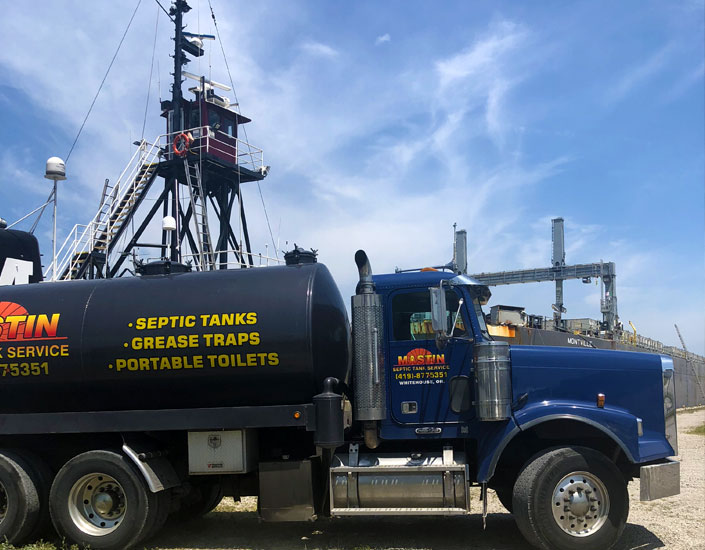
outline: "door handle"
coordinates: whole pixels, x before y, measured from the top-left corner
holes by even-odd
[[[434,435],[441,434],[442,432],[442,428],[438,427],[421,427],[415,429],[415,433],[419,435]]]

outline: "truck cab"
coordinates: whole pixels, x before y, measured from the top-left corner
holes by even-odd
[[[520,531],[534,547],[564,550],[576,547],[609,549],[619,537],[626,522],[629,505],[627,482],[641,477],[641,500],[651,500],[679,493],[679,463],[667,457],[677,454],[673,368],[670,357],[641,353],[535,346],[509,346],[506,342],[494,341],[488,332],[482,309],[491,295],[488,288],[460,273],[430,269],[371,277],[366,258],[357,258],[361,279],[353,304],[355,413],[361,421],[364,443],[351,443],[347,453],[336,451],[331,477],[332,515],[356,515],[389,513],[450,515],[470,513],[469,486],[479,485],[485,518],[487,488],[495,490],[502,504],[515,515]],[[363,390],[384,385],[383,396]],[[383,491],[384,487],[405,487],[405,491]]]
[[[377,291],[382,295],[385,314],[385,363],[387,367],[389,384],[388,417],[382,425],[381,437],[385,439],[404,439],[423,432],[423,427],[434,426],[434,433],[425,434],[436,438],[461,437],[468,434],[468,426],[474,420],[472,370],[473,347],[475,343],[490,341],[481,306],[490,297],[488,288],[476,283],[466,276],[433,271],[374,276]],[[444,322],[451,337],[439,341],[433,328],[430,287],[438,287],[442,284],[445,297]]]

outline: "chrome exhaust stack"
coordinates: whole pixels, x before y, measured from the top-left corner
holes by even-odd
[[[511,381],[511,368],[510,347],[507,342],[498,341],[475,342],[474,350],[475,389],[476,393],[475,401],[477,418],[481,421],[502,421],[511,417],[512,392]]]
[[[355,294],[352,298],[353,356],[353,382],[355,399],[354,418],[364,423],[365,445],[374,450],[379,444],[377,422],[386,418],[386,402],[383,339],[383,321],[381,297],[375,293],[371,267],[366,253],[361,249],[354,254],[359,273],[359,281]]]

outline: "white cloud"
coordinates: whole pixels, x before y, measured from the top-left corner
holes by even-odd
[[[470,47],[457,54],[437,62],[436,67],[440,77],[440,84],[442,89],[446,88],[460,80],[464,80],[470,77],[483,77],[486,70],[495,75],[498,68],[495,64],[507,54],[517,49],[526,38],[526,32],[521,26],[509,21],[503,21],[493,26],[488,33],[480,38]]]
[[[554,47],[523,24],[504,20],[490,24],[445,55],[410,56],[395,66],[371,64],[368,58],[355,58],[353,48],[298,39],[313,34],[305,24],[306,8],[260,5],[240,14],[225,3],[217,17],[244,114],[254,119],[247,127],[251,142],[263,148],[272,173],[261,184],[276,239],[320,249],[320,259],[330,267],[345,296],[353,291],[357,275],[352,258],[356,248],[367,248],[375,273],[450,261],[452,222],[469,231],[469,267],[473,272],[546,266],[550,259],[550,224],[553,202],[534,212],[526,204],[543,191],[540,186],[569,168],[572,158],[565,150],[530,161],[523,160],[521,140],[514,138],[528,124],[518,96],[523,83],[541,78],[543,47]],[[30,200],[8,190],[12,182],[26,182],[37,205],[47,195],[41,191],[44,159],[67,151],[126,23],[121,7],[108,4],[87,12],[82,3],[48,4],[46,17],[37,20],[31,8],[16,2],[4,41],[18,46],[0,49],[0,69],[20,90],[3,89],[3,109],[21,100],[45,117],[52,139],[27,154],[6,143],[0,189],[1,202]],[[76,222],[85,223],[94,213],[105,176],[114,179],[125,165],[141,129],[151,49],[155,14],[135,23],[68,166],[70,180],[60,194],[63,234]],[[640,242],[616,241],[608,227],[593,224],[590,215],[579,210],[555,213],[566,217],[567,262],[617,261],[620,312],[647,335],[665,338],[676,319],[692,349],[703,350],[702,315],[684,292],[673,299],[673,287],[684,286],[660,281],[663,265],[683,265],[683,260],[656,252],[642,257]],[[553,285],[524,285],[495,289],[496,300],[526,306],[528,311],[550,315]],[[261,252],[270,241],[256,185],[246,184],[243,193],[253,247]],[[570,316],[599,317],[597,287],[566,282],[566,301]],[[228,82],[217,44],[209,42],[210,54],[190,64],[188,70],[208,74],[217,81]],[[160,61],[161,96],[166,96],[169,83],[169,25],[162,18],[156,58]],[[622,95],[655,75],[662,61],[658,58],[622,78],[617,88]],[[154,91],[148,115],[147,138],[163,131]],[[209,18],[202,15],[200,32],[213,32]],[[294,43],[296,56],[278,55]],[[193,32],[197,22],[194,11],[187,16]],[[81,18],[83,31],[76,31],[75,19]],[[336,60],[322,70],[321,59]],[[551,97],[541,105],[550,113]]]
[[[391,37],[389,33],[385,33],[385,34],[378,36],[375,41],[375,46],[378,46],[384,43],[389,42],[391,41]]]
[[[487,134],[498,148],[503,148],[506,144],[506,135],[513,127],[506,122],[512,117],[507,114],[507,99],[512,90],[526,78],[534,62],[533,56],[526,53],[534,48],[534,54],[538,49],[533,46],[530,33],[522,26],[510,21],[503,20],[490,26],[487,32],[474,41],[471,46],[457,53],[436,62],[435,67],[439,82],[437,94],[438,104],[442,107],[470,112],[484,110],[484,123]]]
[[[300,48],[310,55],[326,58],[336,58],[340,53],[329,45],[314,41],[307,41],[302,44]]]
[[[504,97],[510,87],[509,83],[501,79],[497,79],[492,85],[487,97],[485,117],[488,132],[496,143],[501,146],[504,142],[504,135],[503,104]]]
[[[634,90],[646,82],[660,72],[665,68],[674,50],[673,44],[668,44],[649,56],[648,58],[629,68],[613,86],[607,89],[605,97],[608,103],[616,103],[620,101],[628,95]]]

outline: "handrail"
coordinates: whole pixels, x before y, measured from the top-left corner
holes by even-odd
[[[223,253],[250,257],[254,262],[258,262],[254,267],[265,267],[271,265],[281,265],[285,263],[284,259],[271,257],[261,253],[251,253],[232,249],[226,250],[218,250],[211,253],[216,259],[220,253]],[[250,267],[249,263],[244,261],[230,260],[225,263],[226,266]],[[182,262],[198,258],[198,254],[184,254],[181,258]],[[147,258],[152,260],[162,259],[154,257],[155,258]],[[220,265],[220,262],[216,260],[215,263]]]
[[[83,260],[78,255],[93,251],[97,243],[103,238],[107,253],[111,237],[111,231],[122,222],[113,218],[119,209],[125,207],[120,203],[136,192],[137,187],[141,182],[137,178],[144,165],[161,162],[162,157],[173,158],[174,154],[171,147],[174,137],[183,132],[173,132],[159,135],[153,142],[142,140],[96,213],[88,224],[75,224],[60,247],[56,257],[45,270],[45,278],[51,273],[51,280],[57,280],[69,269],[69,278],[71,270],[80,266]],[[265,169],[262,149],[255,147],[247,142],[205,125],[184,130],[195,138],[191,151],[198,152],[213,150],[222,154],[231,155],[238,166],[242,166],[254,172],[258,172]]]
[[[110,223],[113,216],[122,200],[126,198],[130,190],[134,191],[138,183],[136,178],[143,166],[159,160],[160,147],[155,142],[146,150],[147,141],[143,141],[119,176],[115,185],[106,199],[88,224],[76,224],[69,233],[57,254],[56,268],[53,260],[45,271],[45,276],[52,273],[52,280],[56,280],[69,268],[76,262],[76,254],[93,251],[98,233],[105,233],[109,235],[110,229],[115,225]],[[126,181],[130,181],[130,185],[125,185]],[[79,228],[83,229],[79,235]],[[72,243],[68,249],[65,248]]]
[[[228,155],[232,155],[238,166],[243,166],[252,171],[259,171],[264,167],[263,150],[252,145],[248,142],[229,135],[219,130],[215,130],[208,126],[197,126],[183,131],[160,135],[157,140],[168,153],[171,158],[173,154],[171,147],[173,140],[176,136],[182,133],[192,136],[194,141],[189,150],[195,152],[218,152]],[[235,149],[234,155],[231,153]]]

